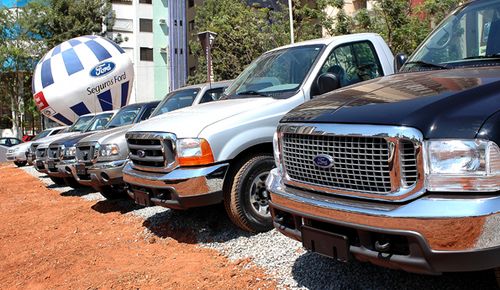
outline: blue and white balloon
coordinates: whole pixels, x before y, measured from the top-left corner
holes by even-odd
[[[102,37],[89,35],[74,38],[64,42],[50,50],[39,62],[35,68],[32,85],[35,102],[40,111],[46,116],[61,124],[67,125],[71,124],[80,116],[86,114],[112,110],[120,108],[128,104],[132,87],[134,74],[131,60],[122,48],[112,41]]]

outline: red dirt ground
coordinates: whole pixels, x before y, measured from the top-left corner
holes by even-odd
[[[101,213],[90,208],[95,202],[86,201],[78,197],[61,196],[60,192],[46,188],[41,181],[19,169],[4,163],[0,165],[0,285],[4,288],[34,289],[61,288],[93,289],[98,288],[122,288],[215,289],[241,289],[276,288],[275,282],[264,274],[263,270],[249,265],[247,261],[232,262],[216,251],[198,247],[193,240],[194,234],[186,232],[173,238],[145,237],[142,219],[123,215],[116,211]]]

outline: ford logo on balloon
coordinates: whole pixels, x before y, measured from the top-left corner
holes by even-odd
[[[327,169],[333,167],[334,164],[334,160],[332,156],[324,154],[318,154],[320,155],[316,155],[313,159],[313,163],[318,167]]]
[[[94,77],[100,77],[105,75],[113,71],[115,67],[115,64],[112,62],[104,62],[97,65],[90,71],[90,75]]]

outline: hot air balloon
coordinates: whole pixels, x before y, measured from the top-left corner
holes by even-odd
[[[61,124],[70,125],[81,115],[117,109],[127,105],[130,97],[134,74],[131,60],[122,48],[109,39],[97,36],[89,35],[74,38],[66,41],[53,48],[40,60],[35,69],[32,84],[34,100],[42,114]]]

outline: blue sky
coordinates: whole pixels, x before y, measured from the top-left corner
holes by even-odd
[[[5,6],[9,8],[16,7],[21,7],[27,4],[28,1],[29,3],[29,0],[1,0],[1,6]]]

